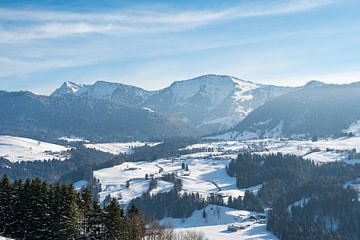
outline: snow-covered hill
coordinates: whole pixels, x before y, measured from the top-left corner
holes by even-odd
[[[0,157],[3,157],[12,162],[28,161],[41,160],[49,160],[54,159],[65,160],[68,156],[67,151],[71,149],[60,145],[48,143],[27,138],[23,138],[10,136],[0,136]]]

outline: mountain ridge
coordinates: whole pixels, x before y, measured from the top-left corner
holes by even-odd
[[[100,99],[88,97],[84,97],[80,98],[72,96],[62,97],[53,97],[36,95],[30,92],[12,92],[0,91],[0,108],[4,114],[0,121],[0,134],[19,135],[25,137],[33,137],[37,139],[49,139],[53,140],[64,136],[68,136],[72,135],[86,138],[92,141],[117,141],[162,139],[173,137],[197,137],[196,130],[177,120],[149,110],[138,107],[126,106],[107,99]]]
[[[191,124],[204,134],[223,131],[235,126],[252,111],[263,104],[267,101],[287,92],[291,91],[295,88],[271,85],[259,84],[244,80],[235,77],[224,75],[208,74],[186,80],[175,81],[167,87],[154,91],[148,91],[134,86],[118,83],[113,83],[102,81],[98,81],[91,85],[75,84],[81,88],[75,92],[68,91],[61,94],[61,87],[54,92],[51,96],[89,96],[99,98],[107,98],[122,103],[123,105],[138,106],[148,108],[171,117],[176,117],[186,123]],[[96,94],[96,89],[99,93],[99,85],[103,85],[103,91],[108,94]]]

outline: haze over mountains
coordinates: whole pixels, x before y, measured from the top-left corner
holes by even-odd
[[[360,84],[331,85],[315,81],[310,82],[302,87],[287,87],[258,84],[229,76],[219,75],[204,75],[193,79],[175,82],[168,87],[155,91],[149,91],[130,85],[100,81],[90,85],[66,82],[49,96],[40,96],[27,92],[18,92],[14,93],[0,92],[0,107],[5,114],[0,123],[0,134],[16,134],[40,137],[60,137],[70,135],[88,138],[95,141],[139,139],[144,140],[172,137],[192,137],[223,133],[227,131],[235,131],[239,134],[248,133],[253,137],[266,136],[290,136],[294,134],[313,135],[330,135],[340,133],[352,123],[360,119],[360,109],[357,104],[360,99]]]

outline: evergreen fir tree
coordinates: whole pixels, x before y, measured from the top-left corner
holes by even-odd
[[[119,204],[118,203],[115,198],[113,198],[110,203],[105,209],[105,214],[106,218],[105,222],[106,230],[106,239],[113,240],[126,240],[130,239],[128,234],[126,222],[123,211]]]
[[[145,233],[145,231],[143,219],[138,210],[135,206],[136,205],[132,204],[128,212],[127,218],[128,220],[129,240],[140,240],[144,237]]]

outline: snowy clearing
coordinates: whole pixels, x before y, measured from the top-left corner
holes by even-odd
[[[151,147],[155,146],[161,143],[161,142],[152,143],[148,142],[141,142],[137,141],[135,142],[126,142],[122,143],[118,142],[108,143],[86,144],[84,145],[86,148],[93,149],[104,152],[110,153],[114,155],[123,154],[132,154],[133,152],[133,148],[141,147],[147,145]]]
[[[91,142],[85,139],[80,137],[74,137],[76,136],[67,137],[66,136],[58,138],[58,140],[64,141],[68,143],[83,142],[88,143]]]
[[[49,160],[54,159],[65,160],[68,156],[67,151],[71,149],[67,147],[55,144],[48,143],[27,138],[16,137],[10,136],[6,136],[2,135],[0,138],[0,156],[5,158],[12,162],[28,161],[41,160]]]
[[[237,210],[225,207],[213,205],[209,205],[203,210],[196,210],[190,217],[185,219],[169,218],[162,219],[160,222],[161,225],[173,227],[176,231],[190,230],[203,232],[209,240],[232,240],[236,239],[240,240],[247,239],[262,239],[264,240],[277,239],[273,234],[266,230],[266,224],[248,220],[250,216],[257,213],[241,210]],[[234,232],[227,230],[229,225],[243,225],[245,229],[240,229]],[[206,218],[203,217],[203,211],[206,211]]]
[[[94,172],[94,176],[99,180],[102,186],[102,191],[100,194],[100,200],[102,200],[109,194],[117,198],[121,204],[128,204],[132,199],[140,196],[149,189],[149,184],[150,180],[145,180],[146,173],[150,178],[154,178],[158,179],[158,187],[150,192],[152,193],[170,191],[173,186],[172,182],[167,184],[159,178],[165,174],[174,173],[178,178],[182,180],[183,186],[181,192],[198,193],[205,198],[211,193],[217,193],[222,195],[225,202],[231,196],[235,197],[244,196],[246,190],[249,190],[256,194],[261,185],[246,189],[238,189],[236,186],[236,179],[229,176],[225,170],[225,166],[229,163],[230,159],[225,159],[219,160],[215,159],[199,158],[185,159],[182,155],[180,158],[168,159],[162,159],[152,162],[128,162],[109,168],[99,170]],[[189,171],[182,170],[182,164],[188,165]],[[129,188],[126,188],[127,182],[129,180]]]

